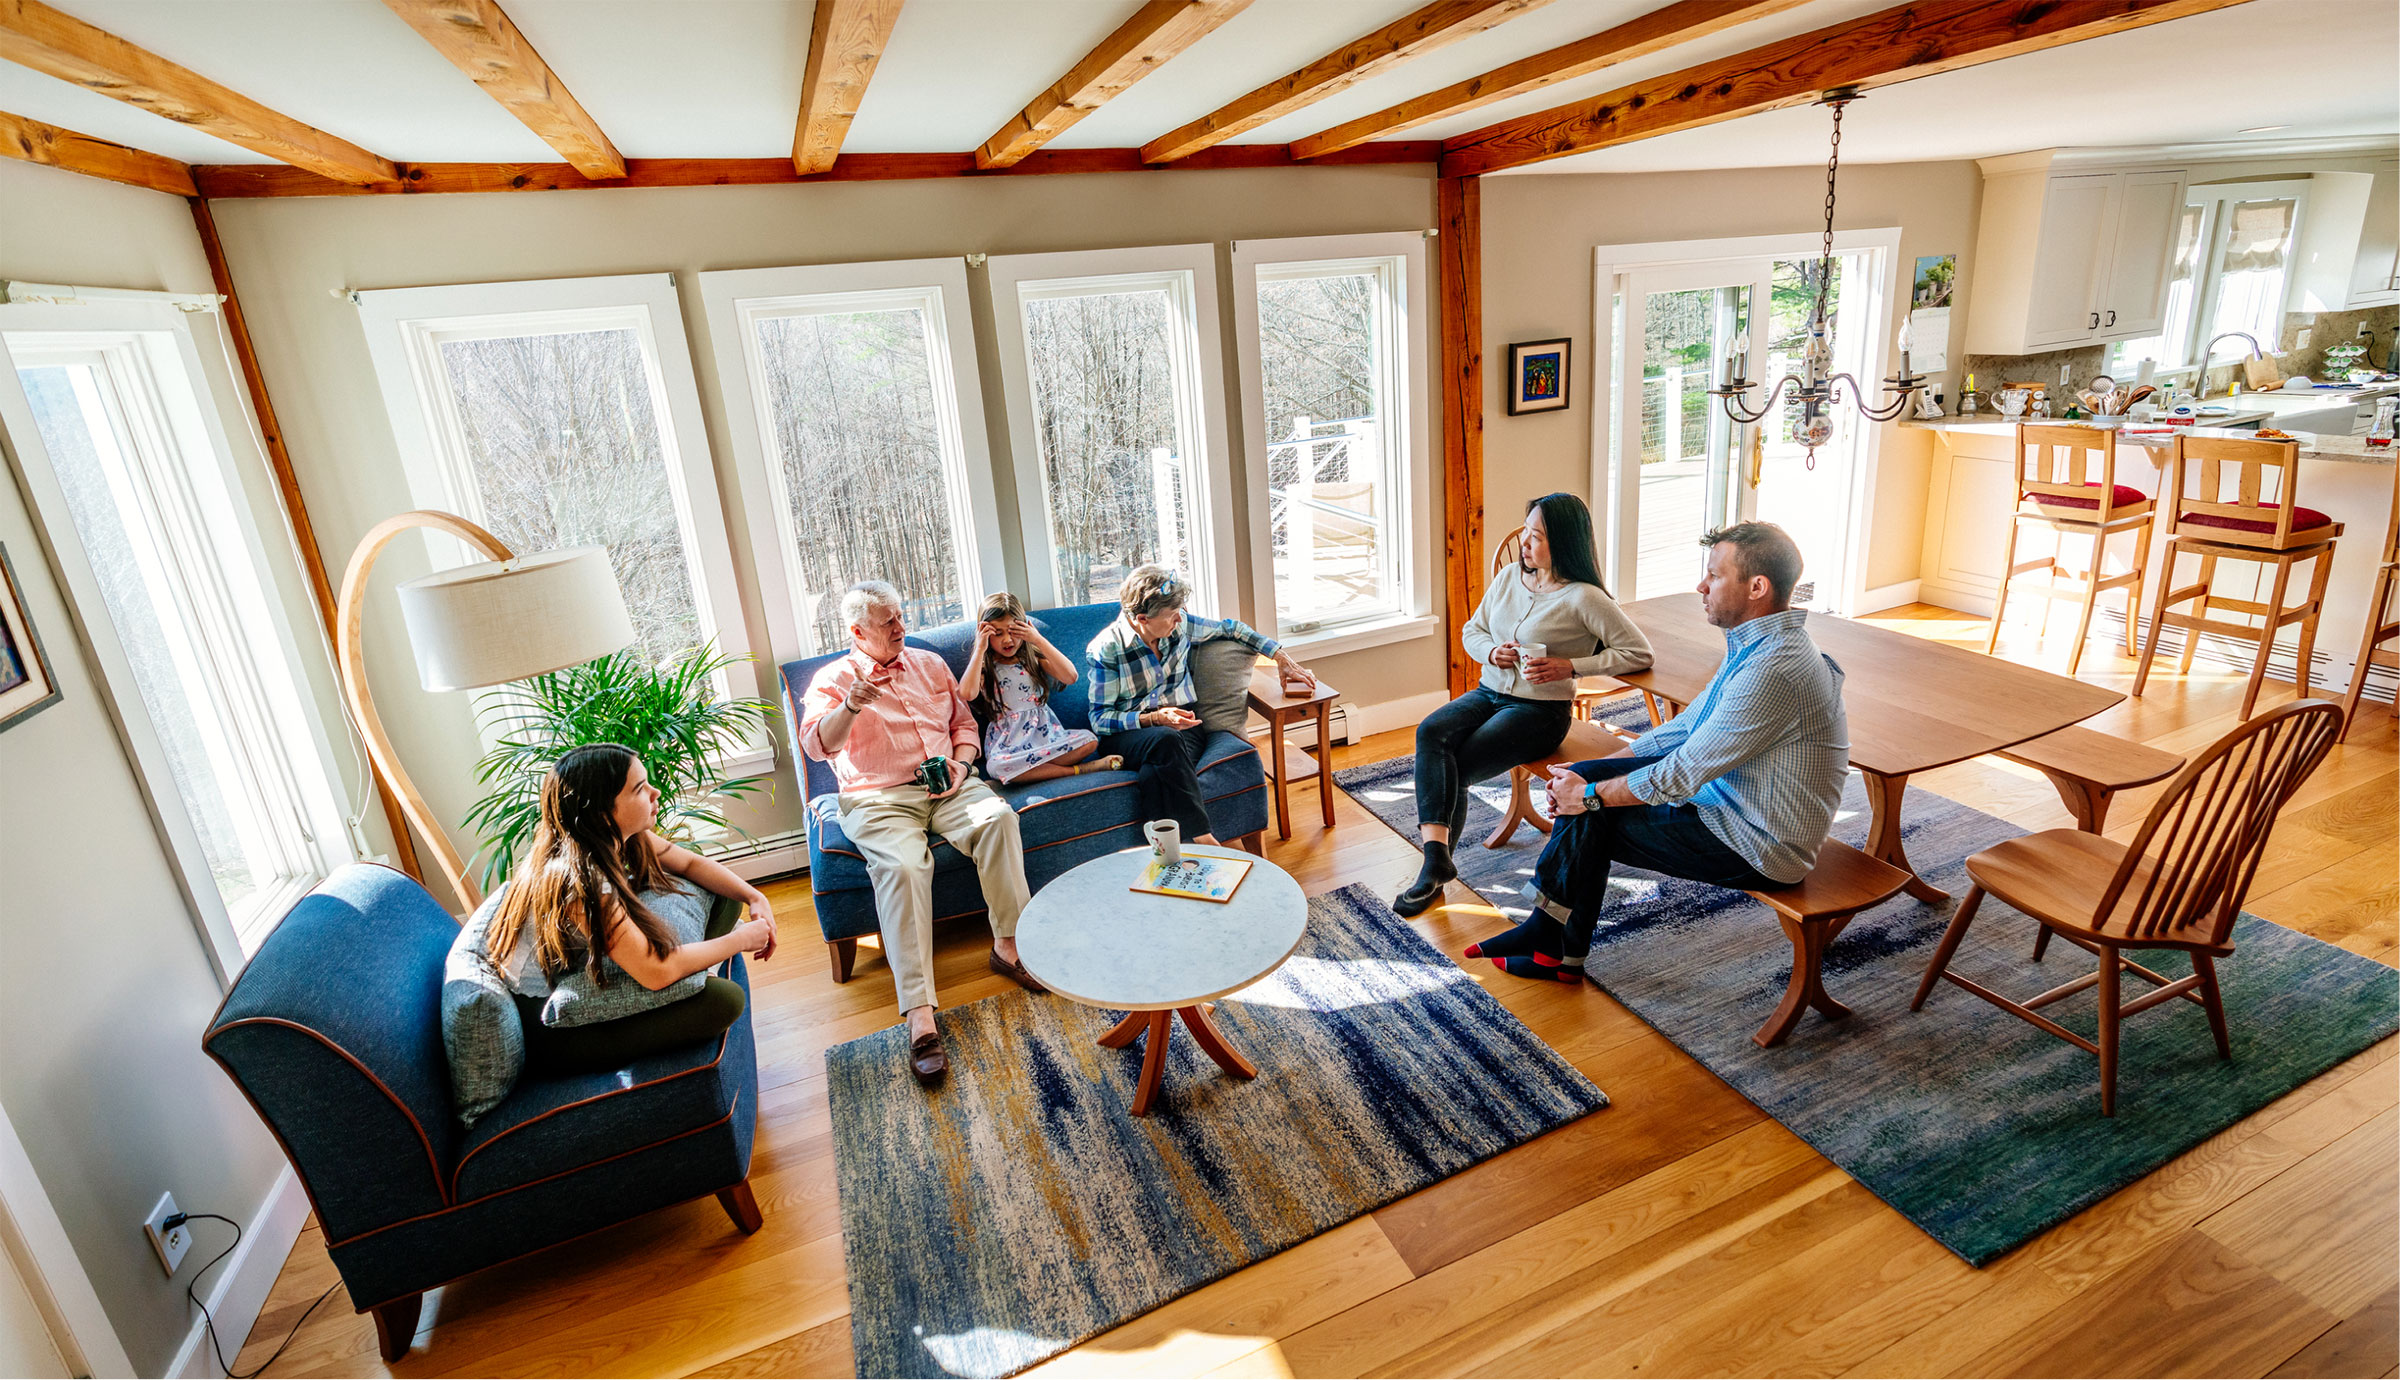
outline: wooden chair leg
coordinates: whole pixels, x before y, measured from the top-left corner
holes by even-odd
[[[422,1293],[416,1293],[375,1306],[372,1310],[380,1356],[385,1363],[394,1363],[408,1352],[419,1323],[423,1299]]]
[[[2343,703],[2343,719],[2340,740],[2345,740],[2354,720],[2374,654],[2381,639],[2380,634],[2386,620],[2386,609],[2396,580],[2400,580],[2400,569],[2386,563],[2380,570],[2354,667],[2352,679]]]
[[[763,1215],[756,1202],[749,1180],[745,1180],[718,1192],[716,1197],[740,1232],[745,1235],[755,1234],[763,1225]]]
[[[1910,1005],[1912,1011],[1919,1010],[1946,968],[1973,919],[1985,892],[1980,885],[1971,885],[1943,936]]]
[[[2231,1059],[2229,1029],[2222,1005],[2220,990],[2212,958],[2206,954],[2195,952],[2191,955],[2195,971],[2200,978],[2200,990],[2205,1011],[2208,1016],[2220,1058]]]
[[[1259,857],[1264,857],[1264,829],[1239,837],[1235,842],[1237,848]]]
[[[2201,555],[2198,582],[2200,588],[2191,617],[2204,620],[2210,612],[2213,579],[2218,557]],[[2201,632],[2196,627],[2189,629],[2179,659],[2178,674],[2188,676],[2192,666]]]
[[[2004,618],[2009,588],[2014,576],[2014,560],[2018,534],[2022,524],[2012,512],[2008,536],[2005,544],[2001,579],[1996,593],[1991,625],[1987,635],[1986,655],[1995,653]]]
[[[2103,1116],[2113,1116],[2121,1019],[2119,950],[2111,946],[2101,946],[2098,985],[2098,1052]]]
[[[2037,935],[2032,954],[2032,961],[2037,964],[2042,962],[2053,933],[2047,925],[2042,925],[2037,920]]]
[[[2259,636],[2258,651],[2246,685],[2245,692],[2237,718],[2244,721],[2250,717],[2263,684],[2266,668],[2275,642],[2292,563],[2288,560],[2278,560],[2266,606],[2267,612]]]
[[[2153,530],[2152,525],[2146,523],[2137,529],[2131,583],[2126,587],[2124,647],[2126,657],[2131,660],[2137,653],[2137,621],[2145,581]]]
[[[2096,608],[2104,563],[2106,532],[2096,531],[2093,535],[2089,569],[2086,574],[2079,618],[2070,653],[2068,672],[2070,678],[2077,674],[2092,618]]]
[[[2296,650],[2296,698],[2309,699],[2313,676],[2313,654],[2330,571],[2332,548],[2329,544],[2314,557],[2308,601],[2301,619],[2301,630]]]
[[[837,984],[846,983],[853,973],[858,940],[854,937],[827,941],[833,978]]]
[[[2130,694],[2137,699],[2142,695],[2164,631],[2174,583],[2175,566],[2180,552],[2171,538],[2154,597],[2150,624]]]

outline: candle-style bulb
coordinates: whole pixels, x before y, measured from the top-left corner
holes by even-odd
[[[1913,341],[1912,314],[1904,313],[1898,332],[1897,341],[1899,349],[1904,353],[1911,351]]]

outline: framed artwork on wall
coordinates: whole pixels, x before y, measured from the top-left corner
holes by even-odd
[[[5,730],[62,698],[44,648],[27,612],[6,546],[0,546],[0,730]]]
[[[1510,416],[1564,410],[1569,406],[1570,339],[1559,339],[1514,343],[1509,348],[1507,412]]]

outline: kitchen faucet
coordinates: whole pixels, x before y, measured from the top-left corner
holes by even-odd
[[[2204,349],[2198,364],[2197,383],[2200,394],[2205,398],[2205,385],[2210,359],[2217,344],[2227,338],[2239,338],[2247,342],[2251,349],[2250,358],[2261,358],[2265,353],[2254,336],[2242,331],[2229,331],[2220,334],[2210,340]],[[2232,396],[2238,389],[2238,382],[2229,381],[2227,396]]]

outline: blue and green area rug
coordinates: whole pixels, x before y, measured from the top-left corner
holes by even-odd
[[[905,1073],[901,1025],[829,1050],[826,1059],[857,1370],[860,1376],[1007,1375],[1216,1279],[1607,1105],[1604,1095],[1364,887],[1312,897],[1303,944],[1278,972],[1217,1004],[1215,1021],[1261,1073],[1248,1083],[1226,1076],[1177,1028],[1160,1096],[1147,1119],[1128,1115],[1143,1051],[1097,1047],[1116,1014],[1015,990],[941,1014],[952,1068],[943,1087],[925,1092]]]
[[[1826,989],[1855,1013],[1839,1023],[1808,1012],[1785,1044],[1762,1051],[1749,1038],[1783,996],[1792,950],[1768,911],[1745,895],[1626,868],[1617,873],[1586,970],[1600,987],[1951,1250],[1976,1266],[1987,1263],[2390,1034],[2400,1025],[2400,972],[2248,914],[2237,920],[2234,955],[2217,963],[2234,1048],[2231,1062],[2219,1059],[2201,1007],[2175,1000],[2125,1022],[2115,1118],[2100,1116],[2096,1058],[1956,988],[1943,983],[1916,1014],[1906,1008],[1967,884],[1966,857],[2025,830],[1939,795],[1910,789],[1904,806],[1906,851],[1922,876],[1953,898],[1935,906],[1901,896],[1857,917],[1826,954]],[[2030,961],[2035,922],[1996,900],[1986,900],[1951,969],[2001,993],[2025,997],[2090,970],[2094,959],[2056,943],[2042,965]],[[1501,850],[1466,842],[1455,851],[1463,882],[1514,920],[1529,912],[1522,893],[1546,837],[1525,827]],[[1400,758],[1338,771],[1337,783],[1393,828],[1414,839],[1413,759]],[[1505,779],[1475,789],[1462,839],[1487,838],[1505,803]],[[1855,778],[1833,829],[1836,838],[1863,845],[1869,815]],[[2044,1010],[2088,1038],[2096,1029],[2096,996],[2086,991]],[[2182,956],[2159,951],[2141,961],[2172,978],[2190,971]],[[1386,896],[1411,880],[1395,871]]]

